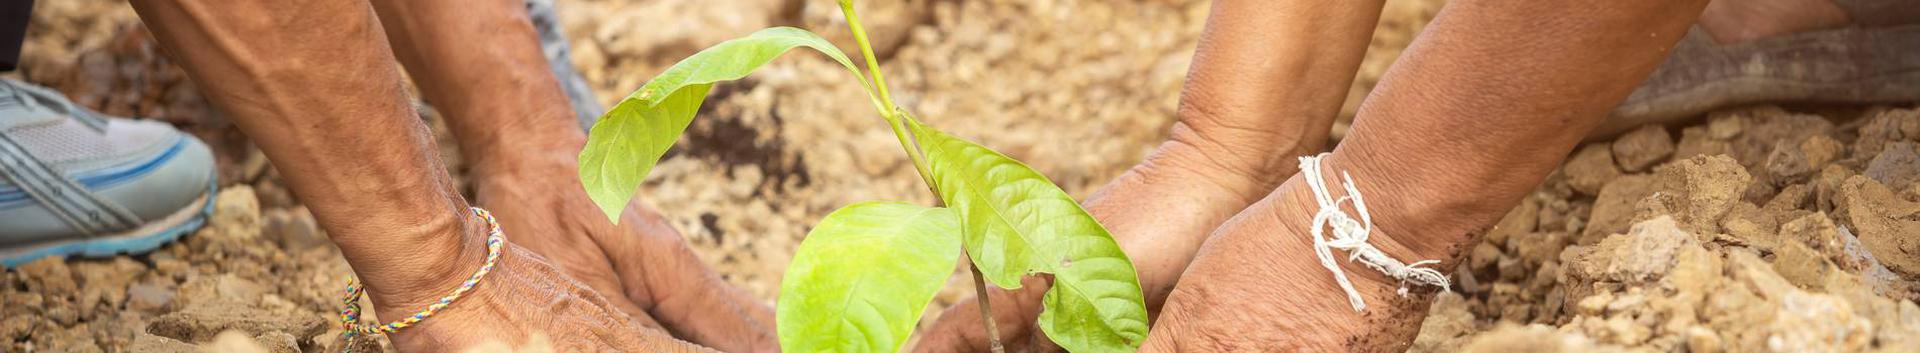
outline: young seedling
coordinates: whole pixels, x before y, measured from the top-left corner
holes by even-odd
[[[1147,316],[1135,268],[1104,228],[1070,196],[1038,172],[1005,155],[923,124],[894,104],[851,0],[838,0],[871,76],[867,76],[826,39],[804,29],[773,27],[702,50],[667,69],[611,109],[590,131],[588,144],[580,156],[582,181],[592,198],[615,223],[651,168],[689,125],[709,89],[717,82],[739,79],[794,47],[808,47],[826,55],[853,73],[927,185],[946,207],[932,207],[890,202],[864,202],[844,207],[823,218],[802,242],[783,279],[776,314],[779,343],[787,352],[896,352],[907,339],[928,303],[947,279],[962,250],[968,255],[981,308],[991,317],[986,284],[1017,290],[1024,275],[1052,273],[1053,285],[1046,293],[1038,326],[1060,347],[1079,352],[1132,351],[1147,337]],[[991,320],[984,320],[995,352],[1001,347]]]

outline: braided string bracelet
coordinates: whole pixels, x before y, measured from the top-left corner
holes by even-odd
[[[1337,199],[1333,198],[1321,175],[1320,160],[1328,154],[1301,157],[1299,167],[1314,194],[1320,209],[1315,215],[1312,226],[1315,253],[1323,266],[1333,273],[1336,280],[1346,293],[1355,312],[1364,310],[1365,304],[1362,298],[1333,257],[1332,248],[1348,251],[1348,262],[1355,260],[1400,282],[1398,294],[1403,296],[1407,294],[1409,284],[1434,286],[1444,288],[1449,286],[1449,278],[1433,268],[1420,266],[1438,264],[1438,260],[1425,260],[1407,264],[1395,259],[1366,242],[1373,228],[1368,210],[1350,175],[1342,171],[1346,195]],[[1356,221],[1342,210],[1340,205],[1351,200],[1361,219]],[[1332,232],[1330,238],[1326,233],[1330,228]]]
[[[484,220],[489,228],[486,244],[488,253],[481,268],[451,293],[424,309],[401,320],[385,324],[365,325],[360,324],[362,310],[360,300],[364,293],[364,288],[354,277],[350,276],[345,291],[344,308],[341,312],[342,342],[346,344],[347,352],[351,351],[353,338],[361,335],[374,336],[395,332],[416,324],[440,311],[474,288],[480,280],[493,270],[503,248],[503,233],[496,219],[487,210],[477,207],[471,207],[474,215]]]

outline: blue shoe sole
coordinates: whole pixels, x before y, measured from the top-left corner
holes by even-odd
[[[0,264],[9,269],[46,257],[78,255],[84,257],[110,257],[122,254],[139,254],[152,251],[204,226],[214,209],[217,198],[218,181],[209,181],[208,190],[199,211],[190,217],[146,234],[134,234],[99,237],[38,246],[34,249],[0,258]]]

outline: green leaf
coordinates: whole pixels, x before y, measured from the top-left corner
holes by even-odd
[[[739,79],[791,49],[804,46],[817,50],[841,64],[861,80],[863,88],[872,96],[872,89],[846,55],[819,35],[789,26],[762,29],[746,37],[726,41],[690,56],[664,71],[610,109],[590,130],[587,146],[580,154],[580,177],[591,199],[615,222],[646,176],[689,125],[709,89],[716,82]]]
[[[908,339],[926,306],[951,274],[958,259],[959,227],[952,210],[897,203],[869,202],[847,206],[828,215],[805,237],[783,278],[776,312],[777,332],[784,352],[895,352]]]
[[[1087,352],[1131,351],[1145,339],[1148,327],[1144,301],[1134,267],[1109,233],[1068,194],[1025,164],[989,149],[910,120],[907,121],[926,156],[928,167],[942,200],[959,216],[966,251],[985,277],[1001,288],[1019,288],[1021,277],[1038,272],[1054,273],[1054,284],[1045,295],[1045,308],[1039,320],[1040,328],[1056,343],[1070,351]]]

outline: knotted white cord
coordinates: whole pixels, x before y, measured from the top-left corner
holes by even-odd
[[[1353,180],[1349,174],[1341,172],[1347,196],[1333,198],[1321,175],[1321,159],[1327,154],[1323,153],[1319,155],[1300,157],[1300,169],[1313,192],[1320,208],[1314,217],[1311,232],[1314,242],[1314,250],[1322,265],[1330,271],[1347,295],[1355,311],[1364,311],[1365,303],[1333,256],[1332,249],[1339,249],[1349,252],[1348,261],[1355,260],[1400,282],[1399,295],[1406,296],[1408,283],[1446,288],[1450,280],[1438,270],[1419,266],[1437,264],[1438,260],[1427,260],[1406,264],[1388,255],[1367,243],[1372,227],[1367,207]],[[1351,200],[1360,217],[1358,222],[1342,211],[1341,204]],[[1329,227],[1334,232],[1330,238],[1325,234]]]

